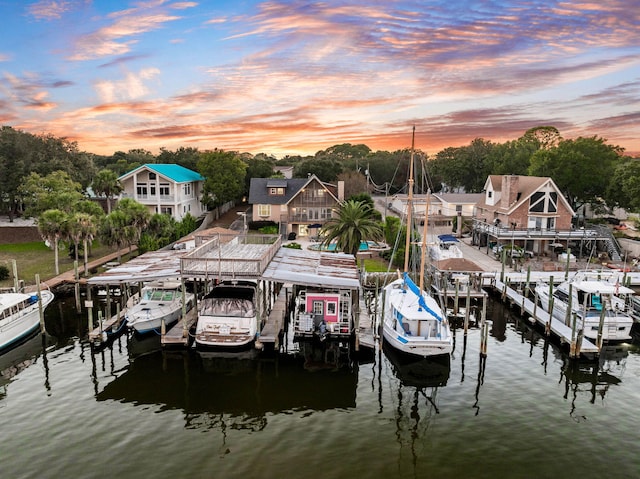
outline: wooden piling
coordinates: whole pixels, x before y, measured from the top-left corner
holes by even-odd
[[[87,288],[86,292],[87,298],[85,302],[85,307],[87,308],[88,328],[88,332],[91,332],[93,329],[93,309],[92,292],[92,288],[87,282]]]
[[[35,274],[35,279],[37,287],[38,303],[39,313],[40,329],[42,334],[45,334],[46,332],[44,317],[44,309],[42,303],[42,298],[41,289],[40,278],[39,274]]]
[[[598,349],[598,351],[601,351],[603,342],[603,330],[605,314],[605,308],[603,307],[600,312],[599,322],[596,345]]]
[[[574,358],[577,357],[576,354],[576,330],[577,316],[575,312],[573,312],[572,315],[572,329],[571,334],[570,351],[570,355],[569,353],[570,358]]]

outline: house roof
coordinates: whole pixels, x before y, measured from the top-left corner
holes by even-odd
[[[312,175],[308,178],[275,179],[273,178],[251,178],[249,197],[248,202],[251,204],[287,204],[305,187],[312,182],[316,181],[322,186],[338,201],[335,195],[334,187],[321,181],[317,176]],[[270,195],[268,189],[272,187],[281,187],[285,189],[284,195]]]
[[[176,164],[145,164],[121,176],[119,179],[127,178],[144,169],[155,172],[160,175],[177,183],[185,183],[197,181],[202,181],[205,179],[200,174],[196,172]]]
[[[441,201],[445,203],[456,204],[475,204],[483,198],[485,194],[479,193],[433,193],[433,196],[438,198]]]
[[[550,177],[522,176],[518,176],[517,191],[519,199],[507,208],[502,207],[500,201],[495,205],[488,205],[486,202],[486,196],[482,195],[476,206],[495,211],[500,210],[504,212],[509,213],[520,207],[523,203],[528,202],[532,194],[541,189],[547,184],[551,184],[558,193],[559,201],[563,202],[567,209],[573,213],[573,209],[557,186]],[[502,192],[502,180],[504,175],[489,175],[485,184],[485,191],[490,184],[494,192]]]

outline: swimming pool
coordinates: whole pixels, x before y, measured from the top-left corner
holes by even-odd
[[[359,252],[376,251],[382,251],[390,248],[384,243],[373,241],[362,241],[359,248]],[[328,245],[322,245],[322,243],[309,245],[308,249],[314,251],[324,251],[335,252],[337,247],[336,243],[331,243]]]

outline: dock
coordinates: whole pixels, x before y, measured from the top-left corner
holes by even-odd
[[[197,320],[197,312],[196,308],[192,308],[186,315],[162,335],[161,336],[161,343],[163,347],[167,346],[168,347],[174,346],[179,347],[188,347],[190,340],[190,331]]]
[[[271,345],[273,350],[278,351],[280,347],[280,337],[283,330],[287,310],[288,288],[282,287],[262,329],[259,336],[259,341],[262,343]]]
[[[540,307],[532,301],[496,278],[494,285],[495,289],[501,292],[505,300],[521,308],[521,314],[533,324],[537,323],[547,328],[560,339],[561,342],[571,344],[572,348],[576,345],[577,335],[572,328],[566,325],[561,321],[552,317]],[[599,348],[586,338],[582,338],[576,350],[576,356],[583,354],[599,354]]]

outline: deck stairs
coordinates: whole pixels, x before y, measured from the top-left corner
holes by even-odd
[[[605,226],[601,225],[591,225],[591,227],[597,230],[599,234],[607,238],[604,242],[604,246],[609,256],[612,261],[622,261],[621,252],[621,248],[619,244],[609,228]]]

